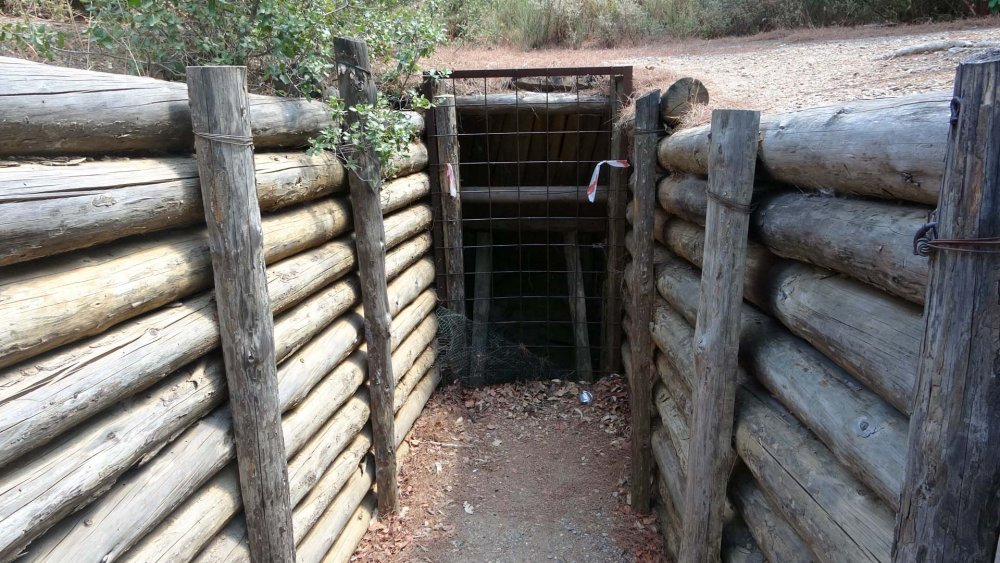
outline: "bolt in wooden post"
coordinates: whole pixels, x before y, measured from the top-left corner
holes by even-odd
[[[641,512],[649,511],[652,492],[653,462],[651,440],[651,411],[653,407],[653,384],[656,376],[652,338],[650,331],[654,292],[653,244],[654,216],[656,205],[656,147],[658,139],[660,90],[655,90],[637,99],[635,106],[635,137],[632,163],[633,171],[633,231],[635,251],[633,257],[632,310],[631,347],[633,371],[630,382],[631,438],[631,500],[633,508]]]
[[[759,131],[760,112],[744,110],[714,110],[712,117],[709,147],[708,196],[701,289],[694,341],[694,355],[697,384],[693,394],[691,425],[682,527],[681,562],[702,563],[720,560],[723,517],[728,479],[732,464],[732,446],[741,312],[750,202],[752,197]]]
[[[273,321],[267,289],[260,210],[257,197],[245,67],[215,67],[187,67],[187,80],[198,165],[212,259],[220,329],[234,431],[242,497],[252,560],[256,562],[291,562],[295,560],[287,466],[282,431],[273,332]]]
[[[978,246],[970,244],[940,246],[931,250],[929,283],[924,316],[925,326],[911,419],[906,472],[897,519],[893,553],[893,562],[994,562],[1000,530],[1000,346],[1000,248],[995,244]],[[1000,51],[995,50],[963,61],[958,67],[954,89],[953,113],[937,215],[938,239],[979,239],[1000,237]]]
[[[394,415],[394,379],[391,360],[390,319],[385,266],[385,233],[379,195],[382,175],[379,159],[371,148],[361,148],[352,153],[353,165],[347,168],[354,221],[355,238],[362,289],[373,439],[376,467],[377,500],[380,513],[387,514],[398,509],[398,491]],[[336,38],[334,44],[339,76],[338,81],[340,95],[347,107],[376,103],[376,93],[366,44],[346,38]],[[347,112],[345,127],[353,125],[360,118],[356,112]]]

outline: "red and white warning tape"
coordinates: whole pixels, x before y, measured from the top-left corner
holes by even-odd
[[[593,204],[596,200],[597,184],[600,172],[600,167],[605,164],[607,164],[612,167],[621,168],[629,168],[628,160],[605,160],[597,163],[595,167],[589,184],[587,188],[587,198]]]

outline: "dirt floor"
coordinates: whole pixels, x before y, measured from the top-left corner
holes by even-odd
[[[479,48],[465,44],[443,48],[432,58],[431,66],[454,68],[483,68],[606,65],[634,65],[636,74],[635,88],[638,93],[654,88],[666,89],[677,78],[690,75],[705,82],[716,106],[758,109],[767,113],[857,99],[887,97],[951,88],[957,62],[971,54],[970,50],[943,51],[927,54],[882,59],[900,48],[941,40],[1000,41],[1000,18],[991,18],[915,26],[833,28],[778,31],[751,37],[710,40],[665,40],[661,43],[611,49],[553,49],[524,52],[503,48]],[[701,123],[707,119],[706,114],[693,119]]]
[[[629,444],[627,396],[623,378],[614,375],[586,388],[595,396],[592,405],[580,404],[578,384],[557,381],[499,385],[480,390],[467,390],[454,385],[440,389],[432,398],[409,436],[410,453],[401,464],[401,509],[398,517],[374,524],[354,557],[356,561],[402,562],[421,561],[438,563],[555,561],[576,562],[618,562],[663,561],[662,542],[655,516],[636,516],[627,505]]]

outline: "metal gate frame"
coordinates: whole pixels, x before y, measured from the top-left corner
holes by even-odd
[[[609,176],[606,225],[606,260],[602,310],[599,374],[621,372],[621,350],[623,330],[623,314],[627,186],[628,171],[612,168]],[[631,66],[594,66],[588,67],[453,70],[446,79],[483,79],[484,112],[488,117],[488,79],[510,79],[514,85],[515,101],[519,99],[517,94],[524,91],[517,87],[516,79],[532,77],[576,77],[576,94],[579,103],[579,76],[607,76],[609,81],[610,150],[607,159],[627,160],[625,136],[617,125],[622,109],[633,93],[633,70]],[[465,314],[464,295],[449,295],[448,275],[461,275],[464,284],[464,266],[460,247],[455,254],[457,258],[451,258],[446,254],[455,250],[445,239],[444,222],[454,220],[448,204],[443,205],[442,186],[446,181],[446,163],[441,162],[439,143],[443,140],[437,129],[438,111],[455,111],[451,108],[431,108],[425,118],[433,215],[433,244],[436,269],[436,286],[441,301],[457,312]],[[438,79],[430,73],[424,73],[422,92],[429,100],[434,98]],[[463,248],[476,248],[475,244],[463,244]],[[459,261],[453,264],[449,274],[449,261]],[[487,116],[487,139],[490,134]],[[523,164],[518,153],[518,164]],[[463,222],[459,216],[459,229]],[[496,164],[488,160],[485,164]],[[547,127],[545,134],[551,134]]]

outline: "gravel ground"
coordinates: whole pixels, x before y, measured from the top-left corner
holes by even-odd
[[[478,48],[466,45],[443,48],[431,61],[433,65],[454,68],[540,67],[598,65],[634,65],[636,91],[668,87],[677,77],[690,76],[703,80],[717,106],[752,108],[772,112],[865,98],[891,97],[950,88],[957,63],[972,52],[941,52],[880,60],[884,56],[904,47],[940,40],[1000,41],[1000,19],[994,18],[917,26],[838,28],[773,32],[753,37],[684,41],[665,40],[661,43],[612,49],[553,49],[525,52],[504,48]]]
[[[401,516],[374,524],[354,557],[360,561],[421,561],[438,563],[555,561],[588,563],[663,561],[662,542],[656,517],[635,515],[627,505],[629,446],[627,396],[623,378],[613,375],[589,387],[595,398],[591,406],[578,403],[579,385],[558,381],[499,385],[480,390],[468,390],[455,386],[444,387],[434,395],[408,438],[412,453],[401,463]]]

